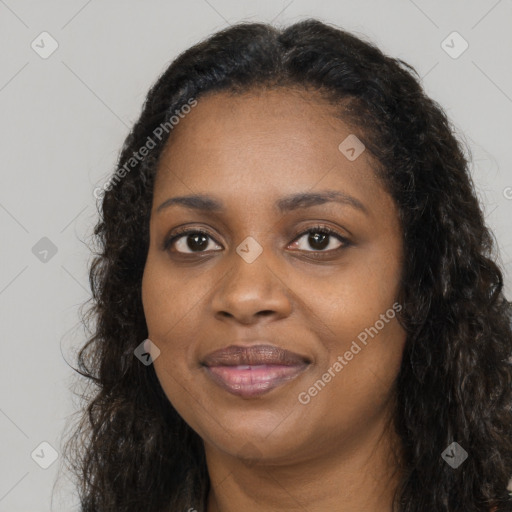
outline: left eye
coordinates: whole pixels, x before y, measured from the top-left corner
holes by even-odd
[[[348,245],[348,241],[338,233],[328,229],[323,228],[319,229],[311,229],[299,236],[294,243],[294,244],[298,245],[298,249],[308,251],[308,249],[303,246],[301,246],[300,241],[305,238],[305,244],[302,245],[310,244],[308,245],[315,250],[313,252],[329,252],[324,249],[335,250],[343,246]],[[332,246],[333,242],[333,238],[337,239],[338,245]]]

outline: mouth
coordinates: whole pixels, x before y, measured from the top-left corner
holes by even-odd
[[[257,345],[248,347],[238,346],[232,346],[210,353],[202,363],[207,375],[217,384],[225,390],[243,398],[251,398],[265,394],[291,380],[299,376],[312,363],[308,358],[272,345]]]

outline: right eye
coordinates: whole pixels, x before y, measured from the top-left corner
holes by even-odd
[[[174,246],[177,250],[169,252],[175,252],[187,254],[200,253],[205,252],[209,245],[208,239],[214,242],[213,237],[205,231],[198,229],[185,229],[175,233],[165,240],[163,249],[169,251]]]

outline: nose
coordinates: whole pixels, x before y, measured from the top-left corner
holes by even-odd
[[[214,315],[219,319],[224,320],[230,317],[242,324],[247,325],[259,322],[264,317],[269,317],[270,321],[284,318],[290,315],[292,308],[291,299],[291,291],[280,275],[276,264],[271,268],[271,258],[265,257],[266,249],[250,264],[236,253],[232,255],[232,264],[226,274],[221,280],[213,296],[211,304]]]

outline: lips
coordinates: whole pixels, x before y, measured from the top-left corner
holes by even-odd
[[[233,345],[223,349],[218,350],[207,355],[202,363],[207,366],[226,366],[249,365],[264,365],[262,364],[272,365],[295,366],[310,362],[306,357],[272,345],[262,345],[247,346],[247,347]]]
[[[216,383],[231,393],[246,398],[251,398],[264,394],[289,381],[301,374],[312,362],[306,357],[273,345],[261,344],[252,346],[239,346],[233,345],[211,353],[206,356],[202,363],[208,376]]]

